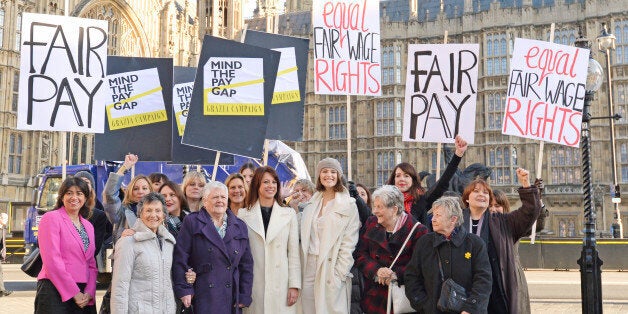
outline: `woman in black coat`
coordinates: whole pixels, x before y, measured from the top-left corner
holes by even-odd
[[[441,286],[443,281],[450,278],[460,285],[464,287],[467,293],[467,299],[463,305],[460,313],[487,313],[488,300],[491,290],[492,275],[485,244],[478,236],[468,233],[462,225],[463,217],[458,198],[454,197],[444,197],[434,202],[431,212],[433,232],[421,237],[416,244],[412,257],[405,270],[406,295],[410,301],[413,308],[420,313],[444,313],[437,308],[437,304],[441,291]]]

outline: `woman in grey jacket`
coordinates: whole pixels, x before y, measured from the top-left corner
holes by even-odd
[[[174,313],[176,309],[171,277],[172,258],[175,239],[163,225],[164,220],[167,214],[165,201],[161,195],[152,192],[144,197],[138,204],[138,214],[139,218],[133,228],[135,232],[133,236],[127,236],[122,238],[116,243],[114,259],[115,259],[112,282],[111,313]]]

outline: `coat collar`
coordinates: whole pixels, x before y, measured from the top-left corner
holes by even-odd
[[[291,208],[283,207],[275,201],[272,208],[272,212],[267,231],[264,227],[259,201],[257,201],[249,209],[245,209],[238,212],[241,219],[244,220],[251,230],[266,242],[271,242],[284,228],[291,221],[294,210]]]
[[[384,227],[377,222],[377,217],[373,216],[368,218],[373,220],[366,223],[373,226],[373,227],[367,229],[364,236],[375,243],[379,244],[382,248],[389,249],[388,245],[393,244],[397,245],[397,247],[401,246],[416,222],[416,220],[409,214],[405,222],[398,231],[393,234],[387,241],[386,236],[386,231]]]
[[[225,239],[221,238],[217,231],[211,218],[209,214],[205,208],[202,206],[195,218],[200,221],[203,226],[200,228],[200,232],[216,247],[224,254],[227,259],[229,259],[229,255],[225,243],[227,240],[227,235],[233,238],[233,233],[229,230],[234,228],[229,228],[231,223],[232,225],[235,219],[233,215],[229,216],[230,214],[228,209],[227,212],[227,230],[225,234]]]
[[[466,238],[468,233],[464,227],[460,226],[456,227],[450,239],[451,240],[447,240],[444,235],[434,232],[434,236],[433,247],[437,247],[446,242],[450,242],[456,247],[460,247],[464,242],[465,238]]]
[[[145,225],[141,219],[138,219],[132,229],[136,231],[136,232],[133,236],[135,240],[139,242],[154,239],[158,235],[166,241],[170,242],[174,245],[176,242],[174,238],[171,233],[167,229],[167,228],[162,225],[160,225],[156,233],[151,230]]]
[[[325,222],[324,232],[320,234],[319,259],[319,263],[323,262],[332,247],[340,236],[348,222],[347,222],[353,215],[357,215],[357,208],[355,204],[355,200],[351,198],[346,188],[340,192],[336,192],[334,203],[328,210],[326,217],[330,217]],[[316,192],[312,197],[309,203],[304,210],[303,215],[301,229],[301,241],[303,253],[307,255],[309,248],[310,238],[313,219],[322,203],[322,192]]]

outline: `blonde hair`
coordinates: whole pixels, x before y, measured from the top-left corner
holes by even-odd
[[[126,205],[133,203],[131,196],[134,186],[136,185],[139,180],[144,180],[147,182],[150,192],[153,192],[153,188],[151,182],[147,176],[143,175],[137,175],[132,179],[127,187],[122,203]]]
[[[187,198],[186,191],[187,186],[192,183],[195,179],[206,184],[207,182],[204,175],[200,172],[194,171],[187,173],[184,178],[181,186],[185,197]]]

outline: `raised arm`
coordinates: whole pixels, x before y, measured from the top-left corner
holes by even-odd
[[[426,199],[426,210],[431,208],[433,202],[442,196],[448,189],[449,183],[458,168],[458,166],[468,147],[468,143],[458,134],[455,139],[455,154],[449,162],[447,167],[440,178],[436,183],[435,187],[429,190],[425,195]]]
[[[528,171],[518,167],[517,172],[518,181],[522,186],[518,190],[522,204],[520,208],[505,215],[507,223],[511,231],[513,240],[515,242],[528,233],[534,222],[538,219],[541,209],[540,197],[538,187],[530,185],[529,175]]]

